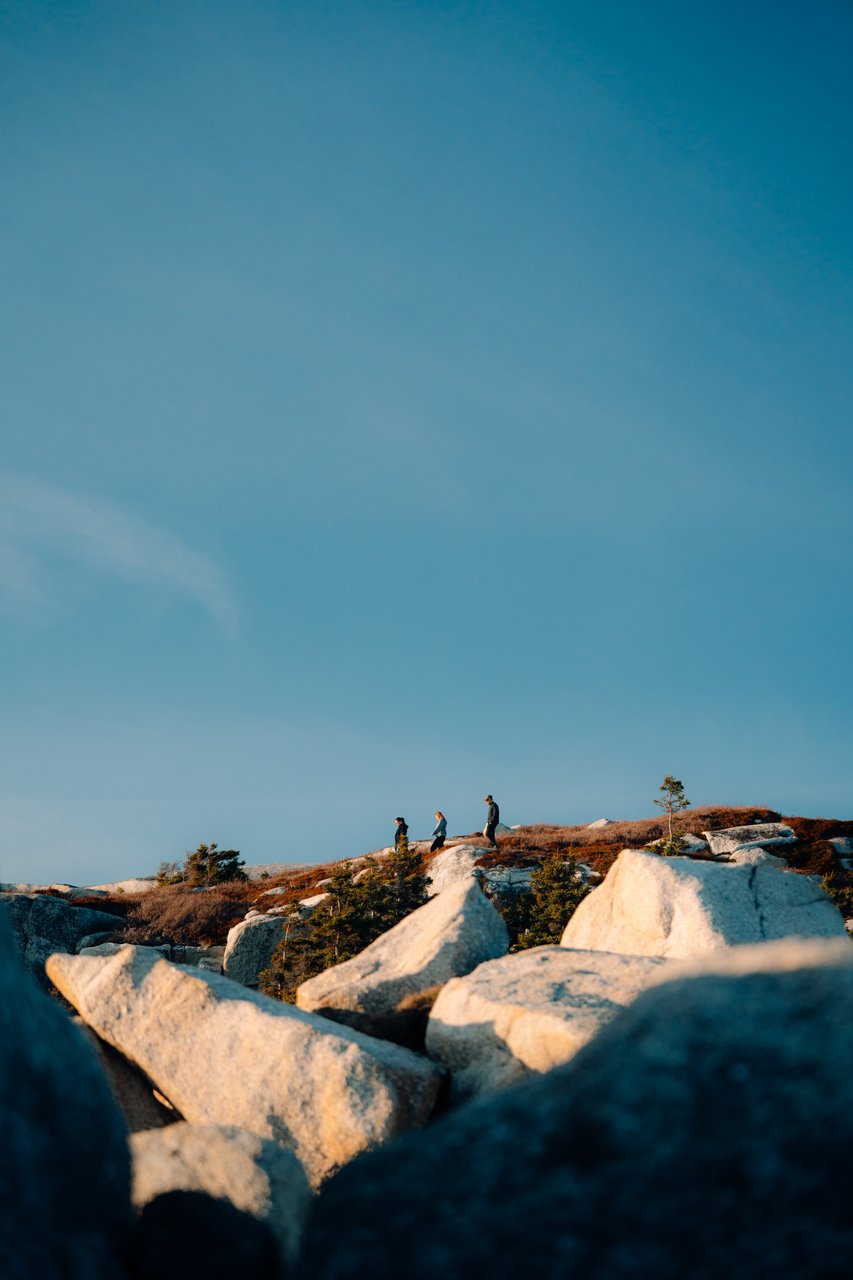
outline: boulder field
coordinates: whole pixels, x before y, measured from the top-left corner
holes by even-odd
[[[33,929],[13,939],[0,912],[0,1067],[8,1084],[0,1108],[4,1150],[0,1205],[0,1270],[10,1280],[232,1280],[385,1280],[393,1277],[510,1280],[529,1274],[590,1280],[752,1280],[761,1276],[838,1280],[849,1271],[853,1232],[847,1177],[853,1128],[853,943],[817,882],[786,870],[783,831],[769,853],[743,827],[711,861],[623,851],[602,885],[582,902],[558,944],[507,954],[507,930],[464,858],[451,865],[445,889],[356,957],[301,985],[296,1009],[217,972],[218,958],[196,955],[109,943],[72,956],[62,945],[47,959],[46,974],[83,1022],[77,1027],[60,999],[48,999],[19,960]]]

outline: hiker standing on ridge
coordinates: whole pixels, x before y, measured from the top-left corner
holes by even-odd
[[[447,821],[444,815],[440,811],[436,811],[434,815],[437,821],[436,827],[432,833],[433,841],[430,847],[430,852],[434,852],[444,847],[447,829]]]
[[[499,808],[492,795],[488,793],[483,799],[489,806],[486,824],[483,831],[483,835],[489,842],[494,849],[498,848],[495,834],[497,826],[499,822]]]
[[[408,826],[404,818],[400,816],[395,819],[397,826],[394,843],[395,848],[399,847],[401,840],[408,835]]]

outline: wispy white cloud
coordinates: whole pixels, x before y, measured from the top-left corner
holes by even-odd
[[[0,595],[17,607],[31,605],[49,595],[57,557],[118,577],[128,583],[139,583],[177,592],[198,602],[223,628],[232,629],[237,616],[225,574],[213,558],[191,548],[174,534],[113,504],[20,477],[0,474]]]

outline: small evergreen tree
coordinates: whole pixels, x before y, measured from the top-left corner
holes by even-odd
[[[689,807],[690,802],[686,795],[683,783],[672,775],[666,775],[659,789],[660,797],[654,800],[654,804],[663,810],[667,818],[668,829],[666,837],[655,845],[656,851],[667,857],[679,852],[685,847],[683,836],[674,834],[673,821],[675,815]]]
[[[545,857],[540,866],[535,869],[531,877],[531,898],[529,922],[522,941],[523,948],[541,945],[558,944],[568,922],[580,902],[589,892],[574,858],[565,859],[560,853]]]
[[[387,874],[383,876],[386,889],[386,907],[385,914],[389,928],[428,901],[427,878],[423,871],[421,855],[409,846],[408,837],[404,834],[389,856]]]
[[[260,976],[260,990],[292,1004],[299,984],[311,977],[351,958],[427,900],[426,878],[422,871],[420,855],[410,849],[405,837],[383,863],[371,858],[354,881],[351,862],[338,864],[333,871],[325,900],[316,907],[308,921],[302,921],[296,913],[287,919],[283,936],[273,952],[270,965]]]
[[[510,936],[510,950],[514,951],[542,945],[558,944],[568,922],[578,905],[590,890],[584,881],[575,859],[557,853],[545,856],[539,866],[532,872],[529,891],[491,890],[490,897],[503,917]]]
[[[491,886],[483,879],[481,884],[485,893],[505,921],[509,937],[509,952],[515,952],[524,948],[524,938],[529,927],[531,914],[532,894],[528,889],[518,890],[509,887]]]
[[[220,850],[214,842],[209,844],[202,843],[193,851],[187,854],[182,869],[174,862],[161,862],[157,877],[157,884],[184,884],[194,887],[199,887],[237,881],[245,881],[249,878],[242,869],[244,865],[237,850]]]

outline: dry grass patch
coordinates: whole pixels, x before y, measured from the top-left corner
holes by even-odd
[[[247,894],[248,884],[236,882],[199,890],[181,886],[165,886],[131,899],[128,894],[128,927],[122,936],[124,941],[144,945],[166,944],[207,946],[224,944],[229,930],[243,919],[250,904]]]

